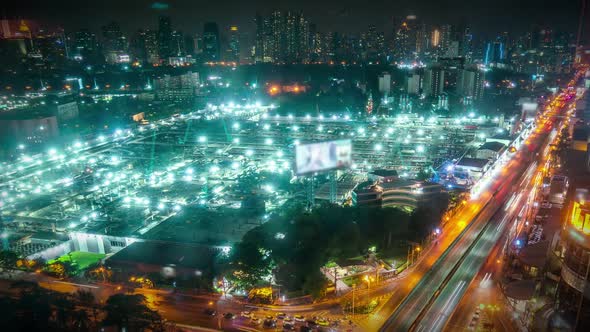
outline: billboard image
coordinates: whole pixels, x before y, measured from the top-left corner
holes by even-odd
[[[296,168],[296,175],[302,175],[317,172],[325,171],[350,167],[352,163],[352,145],[351,140],[336,140],[334,141],[306,144],[300,144],[295,147]]]

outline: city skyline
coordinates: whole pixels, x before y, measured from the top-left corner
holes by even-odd
[[[507,0],[496,1],[492,4],[488,1],[474,1],[468,7],[456,0],[387,3],[347,1],[341,2],[301,2],[291,5],[262,1],[247,3],[231,0],[222,5],[185,1],[166,1],[162,2],[138,1],[123,3],[112,0],[99,3],[90,3],[80,6],[78,2],[63,0],[49,3],[40,2],[34,7],[14,3],[4,6],[2,13],[5,17],[37,20],[44,25],[72,30],[83,28],[98,29],[109,21],[118,21],[126,33],[130,33],[141,27],[157,28],[158,15],[166,15],[171,17],[176,27],[186,33],[200,33],[204,22],[215,21],[221,26],[239,25],[245,32],[254,33],[255,27],[254,18],[257,13],[263,14],[275,10],[301,12],[322,31],[361,32],[369,25],[375,25],[379,29],[388,33],[394,29],[393,22],[409,15],[415,15],[420,19],[433,25],[439,25],[451,22],[460,22],[472,26],[476,32],[492,34],[504,30],[508,23],[511,31],[526,31],[533,25],[549,26],[568,32],[575,32],[580,3],[573,1],[563,3],[547,2],[541,5],[538,1],[528,0],[521,0],[517,10],[512,9],[513,3]],[[520,13],[527,14],[515,22],[512,17]]]

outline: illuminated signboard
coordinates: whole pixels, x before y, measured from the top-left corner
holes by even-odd
[[[352,145],[351,140],[336,140],[334,141],[306,144],[300,144],[295,147],[296,168],[296,174],[301,175],[350,167],[352,163]]]

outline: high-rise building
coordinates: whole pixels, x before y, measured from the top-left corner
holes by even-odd
[[[103,50],[105,58],[108,63],[112,63],[119,62],[119,57],[125,53],[127,49],[127,39],[123,34],[118,23],[112,22],[102,27],[103,45]]]
[[[160,16],[158,24],[158,41],[159,55],[160,59],[164,60],[172,56],[173,56],[172,47],[172,26],[170,17],[166,16]]]
[[[440,29],[436,28],[434,29],[433,30],[431,36],[431,46],[435,48],[436,48],[440,47],[441,39],[441,34]]]
[[[424,76],[423,89],[424,94],[428,97],[432,97],[436,98],[444,92],[445,80],[445,72],[443,68],[439,66],[433,66],[425,70]]]
[[[414,95],[418,95],[420,92],[420,84],[421,78],[420,74],[416,73],[414,73],[407,76],[406,77],[405,87],[407,94]]]
[[[229,31],[228,46],[226,50],[226,53],[225,57],[226,61],[238,63],[240,62],[240,41],[239,30],[237,26],[234,25],[229,27]]]
[[[405,20],[400,26],[395,33],[394,42],[394,58],[399,62],[406,62],[413,59],[413,49],[410,47],[415,45],[415,43],[412,43],[410,35],[416,33],[411,31],[408,23]]]
[[[378,89],[381,94],[385,96],[389,95],[391,91],[391,75],[387,72],[383,72],[378,78]]]
[[[157,34],[155,31],[147,29],[148,30],[139,29],[133,37],[131,41],[131,50],[134,58],[142,62],[151,64],[158,63],[159,59],[157,38]]]
[[[484,85],[484,72],[476,67],[471,68],[467,68],[459,70],[457,81],[456,91],[458,95],[471,98],[473,100],[478,100],[483,97]]]
[[[181,102],[191,102],[194,98],[196,94],[196,89],[199,84],[199,77],[198,73],[188,72],[184,74],[175,76],[167,75],[157,79],[154,82],[154,90],[156,93],[156,98],[159,100]]]
[[[204,24],[203,33],[203,60],[206,62],[216,62],[220,61],[220,44],[219,31],[217,23],[213,22],[208,22]]]
[[[256,16],[256,30],[255,61],[260,62],[286,62],[291,63],[298,62],[305,62],[309,60],[310,38],[308,23],[303,14],[301,13],[273,11],[268,17]]]
[[[421,23],[417,25],[416,34],[416,41],[415,45],[416,55],[419,56],[428,51],[431,45],[431,39],[427,31],[426,25],[427,24]]]
[[[369,25],[367,32],[361,37],[364,41],[364,46],[365,52],[364,60],[368,62],[377,62],[381,61],[384,57],[385,47],[385,38],[383,33],[377,31],[376,25]]]
[[[322,57],[323,55],[323,45],[322,41],[323,37],[321,33],[317,30],[317,26],[314,24],[309,24],[309,53],[310,61],[313,62],[323,61]]]
[[[464,26],[460,31],[459,41],[460,39],[459,50],[459,56],[464,57],[466,63],[471,63],[473,60],[473,35],[470,28],[468,26]]]
[[[558,309],[566,315],[572,324],[572,331],[587,331],[590,327],[590,298],[588,295],[589,288],[590,254],[590,203],[587,197],[582,199],[576,198],[568,212],[561,235],[563,250],[563,260],[561,270],[561,276],[558,286]]]
[[[440,36],[439,53],[438,51],[439,56],[447,57],[448,53],[451,48],[451,44],[453,40],[453,28],[450,24],[445,24],[440,27]]]
[[[73,57],[80,57],[84,59],[91,60],[96,58],[98,54],[98,46],[95,34],[91,32],[87,29],[82,29],[75,32],[74,35],[73,46],[71,52]]]

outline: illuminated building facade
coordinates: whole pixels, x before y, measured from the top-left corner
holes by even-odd
[[[589,330],[590,326],[590,287],[588,287],[588,280],[590,269],[590,202],[579,199],[574,202],[567,217],[562,234],[562,240],[564,253],[561,273],[561,277],[558,288],[558,309],[563,311],[577,331]]]

